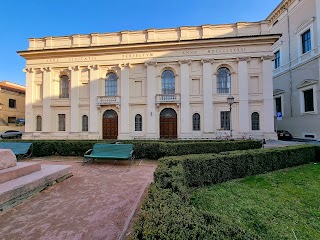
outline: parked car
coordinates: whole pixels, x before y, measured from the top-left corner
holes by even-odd
[[[3,139],[8,138],[21,138],[22,136],[22,132],[17,130],[7,130],[7,131],[0,133],[0,137]]]
[[[293,137],[291,133],[285,130],[277,130],[278,141],[279,140],[292,140]]]

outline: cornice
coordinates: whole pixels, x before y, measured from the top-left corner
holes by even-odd
[[[211,43],[212,45],[222,43],[226,45],[231,44],[235,42],[244,44],[248,42],[257,41],[257,44],[273,44],[277,40],[278,40],[281,34],[269,34],[265,35],[261,35],[241,36],[218,38],[198,39],[193,40],[173,41],[157,42],[147,43],[125,44],[118,45],[98,46],[67,48],[45,49],[38,50],[34,50],[18,51],[18,54],[26,59],[31,59],[44,56],[49,57],[53,56],[56,57],[60,56],[62,54],[68,54],[68,56],[80,56],[85,53],[89,55],[113,52],[124,53],[129,50],[132,51],[138,50],[141,51],[146,51],[162,49],[170,50],[170,49],[181,49],[193,47],[208,47]]]
[[[273,11],[267,18],[266,20],[269,20],[269,25],[273,24],[280,15],[287,9],[288,9],[288,7],[296,0],[283,0]]]

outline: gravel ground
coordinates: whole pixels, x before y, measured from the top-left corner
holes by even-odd
[[[49,157],[51,158],[35,159],[31,161],[36,161],[40,160],[44,163],[57,164],[65,164],[72,165],[73,176],[70,178],[47,189],[17,206],[3,213],[0,213],[0,239],[5,240],[21,239],[28,240],[43,239],[48,240],[52,239],[56,240],[63,239],[120,239],[124,236],[125,232],[146,188],[153,180],[153,173],[156,167],[156,162],[137,161],[131,165],[127,162],[118,161],[115,165],[113,162],[88,164],[84,166],[81,165],[82,158],[70,157]]]

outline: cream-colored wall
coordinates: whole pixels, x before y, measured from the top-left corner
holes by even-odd
[[[274,89],[282,90],[284,92],[273,97],[282,97],[283,120],[276,122],[278,129],[287,130],[292,133],[294,137],[300,138],[304,138],[306,133],[313,134],[316,139],[320,139],[320,129],[318,126],[320,115],[319,103],[320,97],[319,89],[320,89],[319,73],[320,65],[320,40],[319,36],[320,22],[319,18],[320,10],[320,0],[283,0],[279,7],[269,18],[272,21],[269,27],[271,33],[282,33],[282,37],[273,45],[273,52],[280,50],[281,54],[280,61],[282,65],[278,68],[273,70]],[[314,82],[315,92],[314,97],[318,103],[315,106],[315,111],[312,113],[302,113],[301,106],[300,90],[299,85],[303,83],[305,80]],[[308,30],[309,28],[311,32],[311,51],[302,55],[301,38],[301,34]],[[287,9],[280,9],[283,4]],[[290,53],[289,50],[289,35],[290,37]]]

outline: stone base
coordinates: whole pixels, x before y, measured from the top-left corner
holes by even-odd
[[[0,170],[0,184],[17,178],[30,174],[34,172],[42,170],[41,169],[41,164],[39,163],[34,163],[18,162],[16,166],[5,169]]]
[[[32,173],[0,184],[0,211],[3,211],[12,207],[20,203],[25,199],[39,192],[58,181],[66,178],[72,176],[71,169],[71,165],[53,165],[41,164],[41,170]]]
[[[17,162],[17,160],[15,154],[9,149],[0,149],[0,170],[16,166]]]

